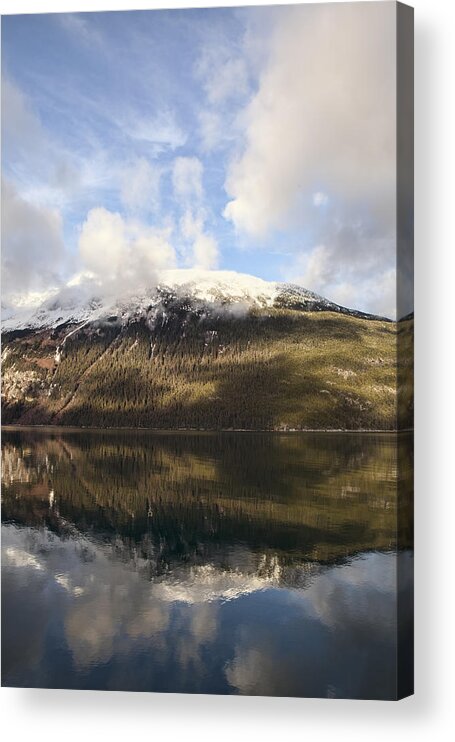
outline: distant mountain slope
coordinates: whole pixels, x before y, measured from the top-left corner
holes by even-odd
[[[68,287],[30,314],[6,318],[3,324],[3,423],[174,428],[236,429],[394,429],[396,425],[396,323],[341,307],[303,288],[225,272],[168,271],[155,289],[119,299],[99,298],[84,285]]]

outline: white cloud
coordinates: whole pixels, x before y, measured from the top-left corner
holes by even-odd
[[[201,233],[195,238],[193,245],[193,266],[197,268],[210,269],[215,269],[218,265],[218,259],[219,255],[218,244],[216,240],[212,235],[205,233]]]
[[[217,267],[219,254],[217,242],[213,236],[205,232],[204,227],[204,219],[203,212],[200,212],[199,216],[195,216],[191,211],[186,211],[180,222],[180,228],[182,236],[192,244],[191,252],[187,257],[186,262],[192,267],[206,269],[212,269]]]
[[[355,3],[292,7],[280,10],[268,42],[268,51],[260,73],[258,90],[243,112],[244,145],[228,169],[225,187],[230,198],[223,215],[251,239],[270,240],[276,230],[291,230],[302,235],[297,261],[306,268],[299,273],[297,266],[288,266],[289,277],[302,280],[310,288],[336,299],[350,286],[349,305],[376,311],[384,310],[385,302],[372,287],[385,281],[395,263],[396,128],[395,123],[395,6],[388,3]],[[387,313],[393,311],[388,292]]]
[[[266,234],[270,229],[286,227],[291,219],[299,223],[302,196],[319,182],[323,182],[329,190],[348,202],[362,201],[362,208],[391,223],[395,192],[395,10],[393,4],[335,4],[324,6],[306,6],[289,8],[281,13],[270,42],[269,58],[260,77],[259,88],[244,113],[246,145],[239,158],[231,164],[225,187],[231,198],[224,213],[240,229],[255,235]]]
[[[61,272],[65,258],[61,216],[57,210],[37,206],[26,201],[17,192],[13,185],[4,179],[2,185],[2,295],[5,300],[14,303],[20,300],[22,294],[42,291],[59,285]]]
[[[205,108],[198,112],[200,138],[202,151],[209,153],[226,146],[236,138],[236,117],[238,109],[246,99],[250,91],[250,76],[249,65],[250,61],[241,43],[234,46],[225,39],[217,38],[215,43],[213,37],[211,42],[201,47],[195,67],[195,76],[204,91],[205,99]]]
[[[395,318],[397,312],[396,301],[396,270],[394,262],[395,245],[393,240],[365,235],[357,224],[329,230],[327,234],[328,243],[318,245],[309,251],[296,256],[282,271],[285,279],[302,285],[325,296],[342,305],[385,316]],[[368,250],[364,249],[367,243]]]
[[[13,157],[25,154],[30,157],[38,149],[40,154],[44,144],[45,134],[39,119],[23,94],[10,80],[2,76],[1,86],[2,110],[2,144],[4,152],[9,151]]]
[[[179,157],[173,163],[172,180],[175,199],[183,211],[180,221],[180,230],[183,240],[190,244],[190,252],[184,246],[181,252],[186,264],[195,267],[209,269],[217,267],[219,250],[216,239],[204,229],[207,218],[207,213],[204,207],[203,166],[200,160],[194,157]]]
[[[152,151],[156,154],[168,149],[172,151],[184,145],[187,139],[185,132],[180,128],[176,121],[174,112],[168,110],[161,110],[156,115],[144,116],[139,117],[137,111],[131,112],[127,117],[117,120],[117,124],[124,134],[134,140],[152,145]]]
[[[170,228],[162,229],[147,226],[133,220],[124,220],[120,214],[109,211],[104,208],[95,208],[90,211],[81,229],[79,240],[79,254],[84,269],[89,271],[99,283],[103,285],[106,291],[120,291],[137,290],[153,285],[160,270],[174,267],[176,258],[174,249],[170,242]]]
[[[158,212],[160,207],[160,183],[163,172],[161,168],[155,165],[153,167],[144,157],[140,157],[123,171],[121,178],[121,198],[124,205],[129,211],[134,213],[145,212]]]

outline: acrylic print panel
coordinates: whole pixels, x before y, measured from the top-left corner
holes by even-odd
[[[3,231],[2,236],[2,682],[6,686],[395,700],[410,694],[413,686],[412,381],[413,110],[412,9],[392,1],[267,7],[13,16],[2,18]]]

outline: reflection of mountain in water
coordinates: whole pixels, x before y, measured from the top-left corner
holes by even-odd
[[[122,560],[142,559],[155,577],[173,570],[203,569],[208,564],[227,571],[236,570],[289,584],[300,584],[318,567],[314,562],[327,563],[366,550],[387,550],[396,548],[397,508],[397,467],[396,436],[313,434],[163,434],[128,432],[56,432],[7,430],[3,437],[3,520],[24,525],[45,525],[61,535],[77,530],[96,540],[108,541]],[[404,492],[399,503],[401,511],[409,512],[412,500]],[[410,533],[404,532],[401,547],[410,542]],[[407,439],[402,437],[400,445],[406,447]]]
[[[405,524],[399,547],[408,546],[410,499],[403,463],[408,460],[410,439],[401,437],[397,453],[396,435],[214,434],[18,430],[4,430],[3,441],[2,628],[2,684],[12,686],[343,697],[356,698],[394,698],[408,693],[412,677],[412,555],[404,549],[397,556],[397,524]]]

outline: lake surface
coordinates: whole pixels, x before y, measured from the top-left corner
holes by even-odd
[[[176,433],[8,429],[2,434],[2,682],[6,686],[176,692],[395,699],[397,692],[397,658],[410,653],[412,569],[411,490],[403,485],[397,497],[397,435],[379,434]],[[399,439],[404,461],[408,461],[409,440]],[[397,517],[401,525],[399,553],[397,549]],[[403,632],[403,642],[397,647],[397,631]]]

